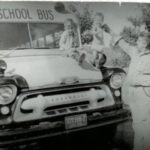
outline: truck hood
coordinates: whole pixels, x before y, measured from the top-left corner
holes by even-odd
[[[30,56],[26,57],[14,57],[2,59],[6,61],[7,65],[6,75],[13,75],[17,74],[25,78],[28,84],[29,88],[33,87],[48,86],[48,85],[57,83],[61,84],[64,79],[66,81],[72,78],[80,79],[78,80],[81,81],[81,82],[85,80],[89,82],[100,81],[102,80],[102,75],[100,71],[89,67],[84,67],[80,65],[79,66],[77,61],[70,57],[60,56]]]

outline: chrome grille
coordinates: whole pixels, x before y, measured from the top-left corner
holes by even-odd
[[[109,89],[106,85],[100,85],[102,86],[83,87],[64,89],[60,90],[52,91],[51,90],[42,92],[30,93],[24,94],[20,96],[14,115],[14,120],[17,122],[30,120],[34,120],[52,116],[55,116],[77,112],[81,112],[85,110],[89,110],[97,108],[99,108],[114,104],[114,100],[111,93]]]

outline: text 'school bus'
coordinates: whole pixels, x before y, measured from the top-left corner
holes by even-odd
[[[96,134],[91,134],[90,136],[98,135],[102,137],[101,143],[96,143],[102,146],[103,141],[114,137],[119,125],[123,122],[126,122],[131,119],[131,114],[127,107],[124,107],[121,97],[121,88],[125,73],[124,71],[118,68],[105,68],[104,74],[100,69],[97,69],[86,61],[81,62],[85,65],[81,64],[71,56],[65,55],[59,48],[59,41],[64,29],[64,20],[68,18],[72,18],[77,25],[76,17],[69,13],[66,6],[69,3],[39,2],[0,2],[0,147],[3,148],[11,148],[10,149],[24,145],[24,147],[28,146],[33,143],[43,141],[46,139],[64,135],[70,135],[74,133],[79,133],[79,139],[83,131],[86,135],[91,132],[84,132],[97,129]],[[77,48],[80,44],[79,27],[76,25],[76,30],[79,38]],[[85,144],[89,146],[92,142]],[[130,142],[129,147],[132,147]]]

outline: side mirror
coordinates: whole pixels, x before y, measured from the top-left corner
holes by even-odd
[[[98,58],[95,59],[94,65],[98,68],[100,69],[103,65],[104,67],[105,62],[106,64],[107,59],[106,55],[102,53],[98,53]]]
[[[5,61],[4,60],[0,60],[0,75],[1,77],[4,76],[5,70],[7,69],[7,65]]]

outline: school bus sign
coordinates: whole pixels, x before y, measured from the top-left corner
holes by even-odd
[[[26,20],[31,20],[34,18],[31,15],[30,11],[28,10],[30,9],[24,8],[16,8],[12,9],[8,8],[4,8],[0,9],[0,19],[3,20],[19,19],[20,21],[20,19],[23,20],[21,19]],[[51,9],[45,10],[39,9],[35,10],[37,11],[37,18],[40,20],[54,20],[54,16]]]
[[[0,2],[0,22],[31,22],[36,21],[49,22],[53,21],[58,22],[62,22],[64,19],[64,14],[59,13],[55,11],[54,7],[56,3],[48,2],[12,2]],[[66,15],[70,15],[68,17],[71,15],[65,13],[65,17],[67,17]]]

